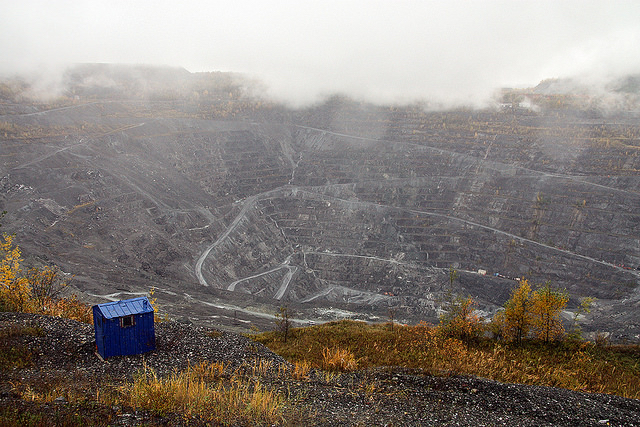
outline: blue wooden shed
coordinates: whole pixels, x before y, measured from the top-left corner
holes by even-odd
[[[146,297],[140,297],[131,299],[93,305],[93,314],[96,342],[98,354],[104,359],[114,356],[139,354],[155,349],[154,308]]]

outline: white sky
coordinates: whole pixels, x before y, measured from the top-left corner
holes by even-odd
[[[497,86],[536,85],[543,78],[577,76],[594,79],[632,72],[640,72],[640,1],[566,1],[468,0],[464,1],[340,0],[261,0],[0,0],[0,73],[9,73],[33,69],[41,70],[54,69],[62,63],[94,62],[180,65],[191,71],[234,71],[246,73],[264,80],[273,95],[299,103],[315,100],[318,95],[340,92],[378,102],[399,102],[426,99],[442,102],[474,102],[489,96]]]

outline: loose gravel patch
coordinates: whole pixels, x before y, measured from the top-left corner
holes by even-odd
[[[263,360],[268,367],[260,381],[288,397],[294,409],[288,423],[324,426],[372,425],[525,426],[640,426],[640,400],[628,399],[610,395],[581,393],[557,388],[508,384],[472,377],[450,376],[434,377],[399,368],[385,368],[339,374],[311,371],[307,379],[299,380],[281,373],[291,368],[289,363],[260,344],[240,335],[176,322],[156,323],[157,350],[142,355],[110,358],[104,363],[95,354],[95,344],[92,326],[65,319],[19,313],[0,313],[0,332],[6,346],[22,346],[32,353],[31,365],[23,368],[6,368],[0,371],[0,414],[42,416],[46,425],[65,423],[79,414],[92,425],[207,425],[197,418],[186,419],[179,414],[166,414],[162,416],[128,408],[73,402],[60,398],[44,404],[22,400],[15,392],[15,383],[44,387],[60,381],[73,379],[90,397],[108,382],[120,383],[131,379],[140,369],[151,368],[160,375],[182,370],[201,361],[221,362],[239,368]],[[10,329],[29,328],[33,333],[8,337]]]

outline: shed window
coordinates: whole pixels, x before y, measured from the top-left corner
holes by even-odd
[[[125,327],[129,327],[134,326],[135,322],[133,314],[129,316],[125,316],[120,318],[120,326],[124,328]]]

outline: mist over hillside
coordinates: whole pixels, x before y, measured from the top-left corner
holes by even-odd
[[[216,1],[188,0],[180,2],[140,0],[131,3],[96,1],[78,6],[70,2],[49,2],[38,0],[0,3],[0,49],[3,53],[0,75],[33,73],[40,76],[48,88],[57,85],[56,78],[70,63],[111,63],[179,65],[192,72],[218,70],[239,72],[261,81],[270,97],[298,109],[320,101],[334,93],[377,104],[406,104],[425,101],[448,108],[471,105],[484,108],[496,89],[502,86],[518,88],[530,87],[545,79],[574,79],[591,87],[640,72],[640,30],[637,23],[640,7],[637,1],[569,0],[557,2],[487,0],[479,2],[460,1],[352,1],[302,2],[278,0],[266,5],[258,0]]]
[[[271,327],[277,308],[288,304],[301,324],[344,317],[385,321],[391,313],[401,322],[436,321],[450,293],[473,296],[481,313],[489,317],[503,304],[520,277],[566,289],[570,294],[569,312],[586,296],[599,298],[591,314],[582,320],[584,330],[612,332],[616,338],[637,340],[640,333],[640,227],[640,136],[637,75],[617,78],[597,86],[585,86],[580,79],[547,80],[532,88],[498,90],[488,108],[444,109],[439,103],[375,104],[341,95],[326,96],[322,101],[295,109],[272,100],[262,82],[237,73],[192,73],[182,68],[84,63],[66,70],[51,84],[16,77],[0,82],[0,211],[7,210],[2,230],[15,234],[30,264],[55,263],[73,277],[72,287],[88,302],[101,302],[156,291],[162,312],[184,320],[242,330]],[[452,267],[460,274],[453,283],[448,279]]]

